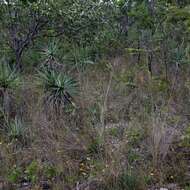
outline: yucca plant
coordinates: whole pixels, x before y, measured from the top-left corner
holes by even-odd
[[[83,47],[75,46],[68,52],[67,52],[63,58],[64,61],[68,63],[69,63],[72,68],[76,68],[80,70],[81,71],[85,71],[86,68],[91,65],[95,64],[93,60],[92,52],[92,48],[90,47]]]
[[[60,52],[61,48],[58,42],[54,40],[48,43],[47,47],[42,49],[42,54],[41,52],[42,58],[43,60],[40,68],[44,69],[42,68],[46,67],[47,69],[51,69],[57,71],[65,71],[65,64],[62,64],[62,62],[60,62],[60,56],[62,56],[62,54]]]
[[[77,94],[77,81],[62,73],[59,73],[53,70],[51,70],[43,69],[43,70],[38,72],[38,79],[40,86],[44,89],[45,95],[45,100],[46,104],[52,105],[57,108],[64,105],[64,106],[68,104],[75,106],[73,99],[73,96]]]
[[[16,70],[12,69],[11,68],[4,60],[0,62],[0,93],[1,101],[5,114],[7,114],[8,115],[11,109],[10,106],[11,100],[11,96],[15,89],[19,86],[20,82],[20,78]]]
[[[16,89],[14,88],[18,87],[20,79],[19,81],[19,77],[17,72],[16,74],[16,70],[11,69],[11,67],[6,62],[2,61],[0,64],[0,86],[1,90],[6,91],[4,90],[12,89]]]
[[[47,67],[51,69],[57,66],[58,64],[59,66],[58,59],[58,42],[54,41],[52,41],[48,43],[47,47],[42,50],[42,57],[44,61],[42,67],[46,66]]]
[[[43,49],[42,55],[43,55],[45,59],[53,59],[57,56],[58,48],[58,43],[55,41],[51,41],[53,42],[49,42],[46,48]]]

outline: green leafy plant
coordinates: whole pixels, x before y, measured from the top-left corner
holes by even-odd
[[[46,96],[45,97],[45,102],[48,104],[54,105],[54,106],[58,107],[61,105],[72,104],[74,107],[75,105],[73,100],[73,96],[77,94],[77,82],[72,78],[68,76],[63,74],[64,73],[59,73],[52,70],[43,69],[42,71],[39,71],[39,83],[44,90]]]
[[[27,179],[33,183],[35,183],[38,177],[38,173],[39,169],[38,163],[36,161],[32,161],[30,164],[30,165],[27,166],[25,171],[26,177]]]
[[[130,149],[128,153],[127,159],[128,157],[128,162],[131,164],[139,160],[140,160],[140,155],[137,153],[132,149]]]
[[[44,170],[44,174],[46,177],[51,179],[52,178],[56,176],[57,172],[56,168],[50,165],[45,165],[44,169],[42,170]]]
[[[13,183],[19,182],[18,181],[21,176],[22,172],[20,168],[16,167],[17,168],[13,168],[9,173],[7,178],[9,179],[7,180]]]
[[[150,185],[151,184],[153,180],[153,176],[149,175],[145,175],[144,178],[144,183],[148,185]]]

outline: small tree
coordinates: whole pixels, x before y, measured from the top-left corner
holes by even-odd
[[[33,44],[36,38],[42,36],[42,32],[46,27],[46,33],[48,36],[48,26],[53,17],[54,13],[53,4],[49,1],[28,0],[24,0],[12,1],[6,0],[0,4],[0,23],[3,31],[4,37],[7,41],[9,46],[13,52],[15,56],[16,67],[20,69],[22,68],[21,59],[24,52],[27,48]]]

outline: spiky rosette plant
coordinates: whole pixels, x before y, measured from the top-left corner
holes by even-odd
[[[58,52],[59,48],[58,50],[59,45],[58,47],[58,42],[54,41],[52,41],[48,43],[47,47],[45,47],[42,51],[42,57],[44,60],[42,66],[42,67],[46,67],[50,69],[54,69],[58,66],[60,66],[59,61],[58,63],[58,58],[59,50]]]
[[[19,86],[20,81],[19,78],[18,73],[16,73],[16,71],[11,69],[11,67],[5,62],[1,62],[0,65],[0,87],[2,91],[13,89],[14,89]]]
[[[42,69],[44,70],[40,71],[39,71],[38,75],[39,81],[40,86],[42,87],[45,93],[45,103],[51,105],[56,108],[60,108],[60,106],[64,106],[69,104],[75,106],[73,99],[73,96],[77,94],[77,81],[72,78],[62,73],[59,73],[53,70]]]
[[[20,78],[16,70],[12,69],[11,68],[6,62],[2,60],[0,63],[0,93],[1,103],[4,111],[6,115],[9,115],[12,109],[11,106],[11,102],[13,101],[13,97],[15,97],[11,94],[13,94],[15,89],[20,85]]]
[[[47,47],[43,49],[42,54],[46,61],[52,60],[56,60],[55,59],[57,56],[58,46],[56,42],[54,41],[52,42],[50,42],[47,46]]]

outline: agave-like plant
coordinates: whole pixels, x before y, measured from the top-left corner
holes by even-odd
[[[53,42],[49,42],[47,47],[43,49],[42,55],[43,55],[46,60],[51,60],[56,58],[58,50],[58,43],[55,41],[51,41]]]
[[[64,70],[65,66],[59,62],[59,51],[60,47],[58,42],[54,40],[54,41],[49,42],[47,46],[47,47],[42,49],[42,55],[43,61],[41,65],[41,68],[45,67],[49,69],[58,70],[56,71]]]
[[[20,83],[18,72],[17,74],[16,70],[11,69],[11,67],[7,63],[2,61],[0,64],[0,86],[1,90],[5,91],[6,90],[10,89],[14,89],[19,86],[19,81]]]
[[[42,69],[44,70],[38,72],[39,84],[43,87],[45,94],[45,102],[48,104],[50,104],[56,107],[58,107],[62,105],[70,104],[74,106],[75,106],[73,99],[73,96],[77,94],[77,81],[62,73],[59,73],[53,70]]]
[[[78,47],[73,47],[69,52],[65,54],[64,58],[63,58],[65,62],[66,62],[73,66],[73,68],[76,68],[80,70],[81,71],[85,71],[86,68],[91,65],[95,64],[92,60],[92,55],[91,55],[92,53],[90,47],[80,47],[76,46]]]
[[[10,113],[11,109],[10,105],[12,100],[11,101],[12,97],[11,95],[14,89],[15,90],[20,84],[20,78],[16,70],[11,69],[11,67],[5,61],[1,61],[0,64],[0,95],[1,99],[3,106],[2,104],[5,114],[9,115],[8,114]]]

